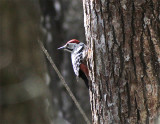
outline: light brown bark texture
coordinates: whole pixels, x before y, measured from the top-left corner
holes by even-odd
[[[88,60],[89,72],[91,80],[90,91],[90,99],[92,114],[92,120],[93,124],[105,124],[110,123],[117,124],[133,124],[137,123],[142,124],[151,124],[158,123],[159,110],[160,102],[160,1],[158,0],[96,0],[83,0],[84,14],[84,23],[87,43],[89,48],[91,49],[90,57]]]

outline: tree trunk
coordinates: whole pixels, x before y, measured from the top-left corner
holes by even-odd
[[[37,4],[37,0],[32,1],[30,0],[1,0],[0,3],[0,124],[50,124],[50,119],[47,117],[51,115],[46,110],[48,103],[44,100],[49,99],[49,91],[44,82],[43,78],[46,71],[44,63],[44,59],[41,51],[39,46],[37,42],[37,35],[39,31],[39,11]]]
[[[90,93],[90,99],[92,114],[92,120],[94,124],[118,123],[129,123],[127,124],[144,123],[149,124],[158,123],[159,110],[160,100],[160,7],[160,0],[141,0],[137,1],[129,0],[121,0],[116,1],[102,0],[83,0],[84,15],[85,29],[88,46],[91,50],[91,54],[88,60],[89,71],[91,80]]]

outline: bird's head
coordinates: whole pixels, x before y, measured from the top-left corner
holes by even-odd
[[[62,49],[68,51],[68,52],[72,52],[75,48],[75,47],[81,42],[75,39],[73,39],[69,41],[63,46],[58,48],[58,49]]]

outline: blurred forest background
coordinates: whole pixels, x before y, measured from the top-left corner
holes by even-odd
[[[56,49],[69,40],[75,38],[81,41],[85,41],[83,21],[83,9],[81,0],[0,0],[0,124],[84,124],[85,122],[78,110],[64,88],[57,75],[43,54],[36,39],[41,39],[49,53],[59,69],[78,100],[87,114],[87,115],[91,120],[91,115],[90,108],[88,90],[82,80],[77,82],[71,65],[70,54]]]

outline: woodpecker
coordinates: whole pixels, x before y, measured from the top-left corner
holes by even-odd
[[[76,39],[71,39],[73,40],[68,41],[65,45],[57,49],[62,49],[71,53],[71,59],[74,72],[76,76],[82,78],[84,81],[87,87],[88,88],[89,88],[88,79],[88,69],[86,65],[88,64],[86,64],[87,52],[87,48],[85,44]]]

